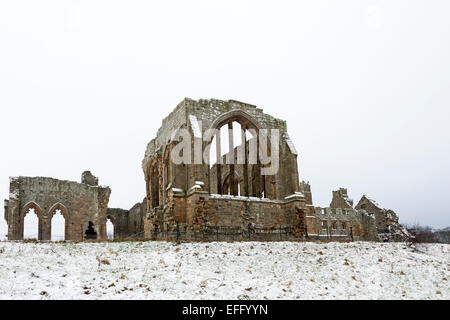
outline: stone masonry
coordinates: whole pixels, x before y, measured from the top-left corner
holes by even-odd
[[[210,239],[215,231],[215,239],[230,240],[225,231],[219,239],[219,230],[233,230],[238,234],[257,237],[262,234],[270,236],[285,229],[285,239],[344,239],[376,241],[395,241],[404,240],[407,234],[399,223],[397,215],[391,210],[383,209],[372,200],[364,195],[355,208],[344,187],[334,192],[329,208],[314,207],[310,183],[299,182],[298,155],[294,145],[289,136],[286,122],[264,113],[262,109],[253,105],[233,100],[194,100],[186,98],[164,120],[155,138],[148,143],[142,165],[146,186],[146,198],[128,210],[107,207],[111,190],[98,184],[98,178],[87,171],[82,174],[81,183],[45,178],[18,177],[10,179],[10,197],[5,202],[5,218],[8,224],[8,239],[13,240],[22,240],[24,232],[24,216],[33,209],[39,218],[38,239],[51,240],[51,220],[56,211],[60,211],[65,219],[65,240],[106,239],[106,223],[108,219],[114,224],[114,239],[137,238],[155,239],[182,230],[190,238]],[[178,147],[182,142],[186,148],[182,152],[183,157],[191,161],[176,162],[172,159],[180,154]],[[182,139],[177,133],[182,131],[186,133]],[[276,171],[269,171],[276,161]],[[228,129],[226,135],[222,136],[222,129]],[[196,151],[200,148],[203,152],[199,157]],[[266,162],[268,156],[272,162]],[[277,161],[272,157],[278,155]]]
[[[38,177],[34,178],[28,177],[10,178],[10,197],[5,202],[5,218],[8,224],[8,240],[23,240],[24,226],[24,219],[27,213],[33,208],[39,220],[38,229],[38,240],[51,240],[51,220],[58,209],[65,219],[65,240],[83,240],[90,222],[93,227],[98,239],[106,239],[106,213],[111,190],[107,187],[98,186],[98,180],[89,172],[84,172],[82,178],[82,183],[58,180],[50,178]]]
[[[347,197],[347,189],[342,189],[333,192],[333,199],[329,208],[314,208],[310,185],[304,182],[299,183],[299,174],[297,164],[297,153],[293,144],[288,135],[286,122],[266,114],[256,106],[236,101],[204,100],[195,101],[190,99],[184,99],[164,121],[155,138],[148,145],[142,165],[147,188],[147,212],[144,218],[144,229],[146,237],[150,238],[166,231],[183,230],[195,237],[205,235],[218,228],[231,227],[242,231],[249,230],[287,228],[293,238],[305,237],[323,239],[341,238],[359,240],[378,240],[377,216],[358,208],[353,208],[353,201]],[[221,136],[215,135],[216,150],[210,150],[217,162],[211,165],[202,160],[194,164],[189,163],[175,164],[171,161],[171,155],[178,140],[174,137],[173,132],[180,129],[187,130],[190,135],[190,154],[194,154],[195,147],[201,146],[204,151],[213,145],[210,137],[205,138],[208,130],[224,128],[232,129],[238,125],[241,132],[242,143],[238,147],[234,144],[233,129],[229,135],[228,154],[217,153],[221,148]],[[255,137],[244,139],[250,129],[257,133],[262,129],[271,130],[276,129],[280,130],[279,157],[279,171],[272,175],[262,175],[261,171],[264,166],[261,162],[252,165],[247,162],[249,144],[253,142],[259,145],[259,141],[252,141]],[[242,165],[236,162],[238,148],[243,148],[246,161]],[[225,162],[228,157],[234,161]]]
[[[305,197],[299,190],[297,162],[297,153],[288,136],[286,122],[266,114],[256,106],[236,101],[204,100],[197,101],[185,99],[164,121],[156,137],[148,145],[143,163],[143,167],[147,188],[147,214],[144,220],[144,227],[147,238],[164,230],[173,230],[181,227],[194,235],[207,233],[212,227],[231,227],[245,229],[291,227],[299,237],[303,235],[307,224],[306,216],[314,213],[313,207],[307,207]],[[173,133],[180,129],[188,130],[191,138],[191,151],[194,155],[194,146],[201,146],[202,150],[207,150],[211,145],[211,139],[205,139],[206,131],[223,128],[233,129],[233,125],[240,127],[242,140],[248,131],[256,133],[265,128],[270,135],[272,129],[276,129],[280,131],[279,158],[279,171],[273,175],[262,175],[261,171],[264,167],[260,160],[254,164],[248,163],[249,151],[245,150],[245,163],[240,165],[235,163],[223,164],[219,162],[212,167],[202,159],[196,164],[185,163],[175,164],[170,160],[172,151],[177,141],[173,139]],[[243,140],[241,145],[248,149],[248,144],[261,141]],[[216,136],[216,148],[220,143],[220,136]],[[231,143],[228,150],[234,150],[235,146]],[[235,140],[231,136],[228,143]],[[222,153],[217,159],[222,158]]]

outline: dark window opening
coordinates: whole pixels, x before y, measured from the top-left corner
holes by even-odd
[[[88,229],[85,232],[85,239],[97,239],[97,233],[95,231],[93,222],[89,221]]]

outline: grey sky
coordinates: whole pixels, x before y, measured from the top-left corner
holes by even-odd
[[[289,133],[298,151],[301,179],[311,181],[314,205],[327,206],[331,199],[331,190],[347,186],[351,198],[358,202],[363,193],[369,195],[383,206],[397,211],[402,222],[427,224],[436,227],[450,226],[450,129],[448,124],[450,117],[450,1],[440,1],[260,1],[231,0],[217,1],[91,1],[0,1],[0,105],[1,111],[0,138],[0,196],[8,198],[9,176],[47,176],[79,182],[82,170],[90,170],[113,189],[110,206],[128,208],[145,197],[145,185],[141,165],[146,145],[155,135],[163,119],[184,97],[234,99],[258,105],[271,115],[287,120]],[[0,219],[0,231],[5,230],[4,220]]]

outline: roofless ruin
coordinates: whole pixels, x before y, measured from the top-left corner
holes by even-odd
[[[18,177],[10,179],[10,197],[5,202],[5,217],[8,224],[8,240],[20,240],[24,238],[24,218],[31,210],[38,216],[38,240],[51,240],[51,222],[55,212],[62,212],[65,225],[64,240],[107,239],[106,224],[108,218],[114,226],[114,239],[134,238],[161,239],[248,240],[343,239],[378,241],[383,240],[401,240],[406,236],[395,212],[382,208],[365,195],[355,207],[344,188],[333,192],[333,200],[328,208],[314,208],[310,184],[299,180],[298,157],[296,149],[288,134],[286,121],[275,118],[253,105],[236,101],[204,100],[195,101],[185,98],[163,122],[154,139],[148,144],[142,164],[145,180],[146,198],[129,210],[108,208],[108,203],[111,192],[109,187],[99,186],[97,178],[87,171],[82,176],[81,183],[45,178]]]

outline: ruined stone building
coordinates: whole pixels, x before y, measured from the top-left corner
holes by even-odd
[[[378,234],[376,224],[376,220],[373,213],[362,210],[358,210],[353,207],[353,200],[349,199],[346,189],[342,188],[333,192],[332,200],[328,208],[315,207],[315,216],[317,220],[317,232],[320,236],[330,238],[350,236],[357,239],[376,241],[378,240]]]
[[[10,179],[10,194],[9,199],[5,201],[5,219],[8,225],[8,240],[24,240],[24,222],[26,215],[33,211],[38,217],[38,240],[51,240],[52,230],[52,219],[57,212],[61,213],[64,218],[64,239],[76,241],[87,239],[96,239],[103,240],[107,239],[106,228],[106,223],[109,218],[114,226],[115,237],[128,237],[142,230],[142,217],[141,208],[138,204],[130,210],[107,209],[111,192],[110,187],[98,186],[98,179],[88,171],[82,174],[81,183],[41,177],[16,177]]]
[[[396,213],[392,210],[383,208],[376,202],[365,195],[364,195],[358,203],[354,209],[363,210],[370,213],[372,215],[374,215],[376,222],[376,229],[380,240],[385,241],[403,241],[411,237],[407,230],[399,223],[399,219]]]
[[[94,237],[101,239],[106,239],[106,232],[105,228],[107,208],[111,190],[107,187],[98,186],[98,180],[88,172],[84,172],[81,183],[39,177],[37,178],[25,177],[11,178],[10,185],[10,197],[5,202],[5,218],[8,224],[8,240],[23,240],[24,232],[24,218],[33,209],[39,219],[38,230],[38,240],[51,240],[51,221],[57,210],[61,212],[65,220],[65,240],[81,240],[87,237]]]
[[[299,182],[298,155],[294,145],[289,136],[286,122],[265,113],[256,106],[236,101],[204,100],[195,101],[186,98],[164,119],[156,137],[148,144],[142,164],[146,190],[146,198],[129,210],[107,208],[111,189],[97,185],[99,180],[89,172],[83,173],[81,183],[45,178],[31,178],[27,177],[11,178],[9,200],[5,200],[5,215],[8,225],[8,239],[13,240],[23,239],[23,223],[25,215],[33,209],[39,219],[39,240],[50,240],[52,218],[56,211],[61,212],[65,220],[65,240],[107,239],[106,222],[111,221],[114,226],[114,239],[131,237],[153,239],[176,234],[183,234],[186,239],[206,239],[229,240],[232,233],[232,239],[276,239],[283,229],[284,239],[299,239],[306,238],[329,239],[380,240],[380,235],[388,235],[401,229],[396,215],[393,211],[380,208],[375,202],[364,196],[355,208],[345,189],[335,190],[329,208],[314,207],[309,183]],[[382,240],[394,238],[381,236]]]
[[[308,237],[315,238],[352,238],[358,240],[378,240],[378,228],[385,230],[384,213],[377,214],[378,211],[366,210],[362,207],[354,208],[345,188],[334,192],[330,208],[314,208],[310,185],[304,182],[299,183],[297,152],[288,134],[286,122],[266,114],[256,106],[236,101],[198,100],[184,99],[164,121],[155,138],[149,143],[142,163],[147,189],[147,212],[144,218],[145,237],[151,238],[168,231],[181,230],[195,236],[207,236],[226,228],[241,229],[243,234],[276,233],[278,229],[288,230],[291,238]],[[173,152],[179,153],[180,139],[173,133],[182,129],[190,136],[187,142],[190,163],[174,163],[171,158]],[[271,174],[261,174],[268,164],[260,159],[261,154],[279,153],[278,171]],[[275,129],[279,131],[279,144],[275,144],[269,139],[262,140],[260,132],[266,129],[268,136]],[[257,146],[256,162],[249,162],[250,154],[249,148],[252,143]],[[197,155],[196,149],[206,150],[202,157]],[[224,139],[221,128],[228,129]],[[238,162],[239,153],[242,161]]]
[[[144,238],[143,225],[143,219],[147,206],[145,198],[144,201],[140,203],[135,204],[132,208],[128,210],[113,208],[108,208],[107,213],[107,219],[109,219],[114,226],[114,230],[113,234],[115,239],[138,238]]]

